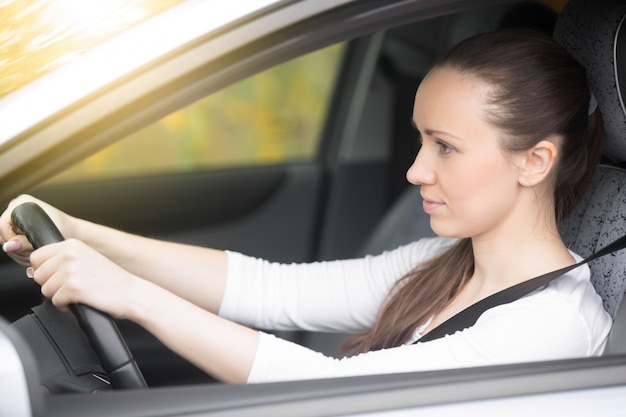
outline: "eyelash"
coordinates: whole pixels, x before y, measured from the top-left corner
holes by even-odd
[[[453,148],[444,142],[438,140],[438,141],[434,142],[439,146],[440,146],[440,151],[439,153],[444,155],[448,154],[454,150]]]
[[[437,144],[440,148],[439,153],[442,155],[446,155],[450,153],[455,150],[455,149],[446,143],[440,140],[435,140],[435,144]],[[420,143],[420,145],[423,145],[423,139],[422,135],[418,132],[417,133],[418,139]]]

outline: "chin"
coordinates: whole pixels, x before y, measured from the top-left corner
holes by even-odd
[[[462,228],[456,227],[448,223],[444,224],[433,222],[431,217],[430,227],[436,235],[440,237],[451,238],[459,238],[457,239],[468,238],[472,236],[468,233],[463,231]]]

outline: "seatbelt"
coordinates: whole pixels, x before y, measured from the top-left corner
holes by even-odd
[[[626,247],[626,235],[625,235],[578,263],[550,272],[515,285],[498,292],[479,301],[465,309],[439,325],[414,343],[431,341],[458,332],[474,325],[480,316],[486,311],[496,306],[512,302],[526,295],[562,275],[580,266],[598,258],[617,251]]]

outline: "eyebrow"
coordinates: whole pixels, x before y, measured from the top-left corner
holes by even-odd
[[[443,131],[431,129],[426,129],[425,128],[424,133],[429,136],[435,136],[438,134],[448,136],[455,139],[459,140],[463,140],[459,136]],[[413,119],[411,119],[411,125],[415,130],[421,137],[421,132],[418,128]]]

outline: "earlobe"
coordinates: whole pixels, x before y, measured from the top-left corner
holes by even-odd
[[[548,177],[555,164],[558,153],[558,148],[554,140],[548,139],[544,139],[522,154],[522,161],[518,166],[520,170],[518,181],[522,186],[529,187],[536,186]]]

